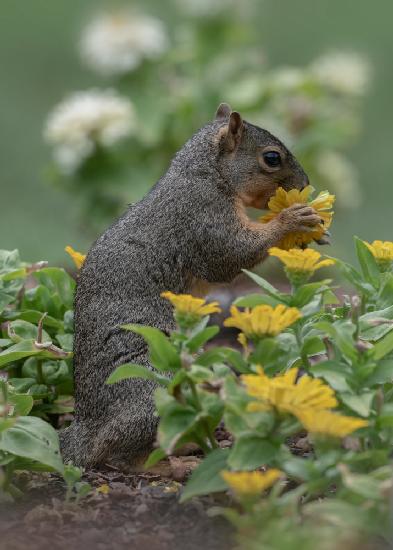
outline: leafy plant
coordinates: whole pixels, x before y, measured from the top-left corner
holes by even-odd
[[[238,328],[241,350],[207,344],[218,332],[218,327],[208,325],[209,313],[217,311],[218,305],[185,295],[162,294],[174,305],[178,328],[168,337],[155,328],[132,325],[122,327],[142,335],[149,346],[152,368],[129,364],[116,368],[107,383],[114,383],[128,377],[150,378],[162,387],[156,390],[156,406],[159,416],[158,447],[149,457],[146,465],[151,465],[190,441],[198,444],[207,457],[193,473],[181,497],[183,501],[195,496],[232,488],[241,508],[222,511],[237,525],[243,538],[248,528],[250,542],[256,533],[261,548],[283,548],[272,543],[274,531],[293,529],[294,536],[308,543],[307,526],[315,533],[315,522],[319,521],[330,535],[342,509],[347,511],[353,521],[351,529],[369,536],[377,532],[388,539],[389,492],[392,486],[390,449],[393,443],[393,334],[392,311],[393,291],[389,294],[393,256],[389,243],[383,243],[386,254],[382,266],[374,249],[354,238],[360,270],[335,259],[319,261],[320,253],[308,250],[270,251],[283,262],[291,287],[290,293],[279,291],[260,276],[248,273],[262,289],[262,293],[239,298],[231,308],[231,315],[224,324]],[[314,271],[338,263],[357,291],[341,303],[335,294],[331,279],[308,282]],[[220,449],[213,432],[221,421],[231,433],[235,444],[229,449]],[[295,441],[306,432],[309,451],[304,458],[293,452],[289,441]],[[260,498],[270,484],[265,484],[261,468],[277,473],[269,498]],[[356,506],[372,511],[373,525],[355,512]],[[293,519],[288,519],[288,509],[293,510]],[[288,478],[289,485],[278,480]]]
[[[40,418],[33,416],[28,416],[33,406],[33,396],[17,392],[13,387],[4,380],[0,380],[0,496],[6,494],[16,497],[20,494],[18,489],[12,482],[12,478],[15,471],[25,470],[38,471],[56,471],[63,475],[64,468],[60,453],[58,435],[52,426]]]
[[[57,415],[73,411],[72,397],[73,393],[72,351],[73,331],[73,302],[75,283],[71,276],[62,268],[48,267],[45,262],[30,265],[20,261],[17,251],[4,251],[0,252],[0,321],[1,325],[0,352],[0,368],[6,376],[9,383],[19,392],[28,394],[33,398],[32,409],[33,414],[57,424]]]

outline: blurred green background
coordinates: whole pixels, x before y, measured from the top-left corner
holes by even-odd
[[[0,63],[2,74],[0,87],[1,135],[0,159],[1,165],[1,204],[0,229],[2,240],[0,248],[19,248],[24,259],[33,260],[47,259],[53,262],[65,262],[63,248],[68,243],[85,252],[91,242],[91,235],[80,229],[74,197],[49,184],[46,172],[50,153],[42,138],[43,125],[48,112],[70,91],[101,85],[109,87],[81,65],[77,52],[77,46],[82,26],[98,8],[111,7],[115,3],[90,0],[33,0],[2,0],[0,23]],[[352,235],[356,234],[370,241],[374,239],[392,240],[391,227],[393,189],[391,178],[391,98],[393,94],[393,65],[391,61],[393,38],[391,27],[393,4],[388,0],[381,0],[373,4],[364,0],[296,1],[266,0],[260,2],[255,20],[258,41],[269,60],[270,67],[305,64],[327,51],[347,50],[359,52],[367,58],[372,68],[372,83],[363,105],[361,135],[348,154],[359,171],[364,200],[358,209],[340,210],[333,225],[334,253],[341,256],[352,253]],[[157,0],[142,4],[147,11],[165,20],[178,16],[172,4]],[[197,129],[189,128],[190,135]]]

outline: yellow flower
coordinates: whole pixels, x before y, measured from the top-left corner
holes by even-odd
[[[255,495],[269,488],[283,475],[282,472],[276,469],[271,469],[266,472],[255,471],[251,472],[238,472],[222,471],[221,475],[225,481],[236,494],[241,495]]]
[[[169,291],[165,292],[161,293],[161,296],[171,302],[175,309],[176,319],[180,325],[191,326],[197,322],[201,317],[220,312],[221,310],[217,301],[212,302],[207,305],[205,299],[197,298],[187,294],[175,294]]]
[[[224,326],[229,327],[235,327],[239,329],[244,333],[246,337],[252,338],[259,338],[265,336],[275,336],[299,319],[301,315],[300,311],[296,308],[289,308],[281,304],[274,307],[267,305],[260,305],[255,307],[251,310],[240,311],[236,306],[231,306],[230,310],[231,316],[224,321]]]
[[[102,484],[95,490],[99,493],[106,495],[109,493],[110,489],[109,485],[107,484]]]
[[[382,271],[386,271],[390,270],[392,264],[393,258],[393,242],[387,241],[374,240],[372,244],[365,241],[364,242],[371,252]]]
[[[280,412],[296,414],[304,410],[313,409],[314,411],[318,410],[335,408],[338,404],[333,390],[319,379],[315,379],[307,375],[302,376],[297,382],[298,368],[291,368],[285,373],[272,378],[267,377],[261,367],[258,367],[258,374],[254,375],[243,375],[241,378],[246,387],[247,392],[251,397],[255,397],[258,400],[247,405],[250,412],[263,411],[274,408]]]
[[[360,428],[367,426],[369,424],[366,420],[348,416],[339,415],[326,410],[318,411],[309,409],[300,412],[296,415],[307,431],[314,434],[318,434],[341,438],[346,436]]]
[[[320,268],[330,266],[334,264],[336,260],[330,259],[325,259],[320,261],[321,255],[318,251],[311,249],[297,249],[283,250],[274,246],[268,250],[269,256],[274,256],[280,259],[283,263],[288,271],[292,272],[309,274],[310,275]]]
[[[70,246],[69,245],[65,247],[65,251],[70,255],[74,262],[77,268],[80,269],[82,266],[86,258],[86,255],[83,255],[83,254],[76,251]]]
[[[289,234],[279,243],[278,247],[287,250],[309,244],[314,240],[320,239],[331,224],[333,213],[331,209],[336,196],[330,194],[326,191],[322,191],[315,199],[310,200],[310,196],[314,190],[312,186],[308,186],[301,190],[293,189],[288,192],[281,187],[277,189],[276,193],[270,200],[268,204],[270,212],[259,219],[263,223],[267,223],[273,219],[283,210],[296,203],[307,204],[313,208],[323,220],[325,224],[318,224],[313,231],[307,233],[301,232],[297,232]]]

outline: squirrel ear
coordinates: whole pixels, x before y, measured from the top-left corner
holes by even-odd
[[[236,148],[240,141],[242,136],[243,130],[243,121],[241,115],[235,111],[230,114],[227,132],[225,140],[227,149],[232,151]]]
[[[228,119],[232,111],[232,110],[229,104],[225,103],[221,103],[218,107],[215,115],[215,119],[217,120],[224,119],[224,120]]]

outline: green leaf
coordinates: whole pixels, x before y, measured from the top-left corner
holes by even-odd
[[[302,285],[295,293],[292,297],[290,305],[293,307],[297,307],[300,308],[308,304],[315,295],[320,293],[330,288],[326,285],[332,281],[330,280],[318,281],[320,282],[309,283]]]
[[[29,416],[23,416],[18,418],[15,424],[10,428],[0,434],[0,450],[10,453],[17,456],[34,460],[42,464],[53,468],[62,474],[64,466],[60,455],[58,435],[55,429],[40,418]]]
[[[73,334],[66,333],[64,334],[58,334],[56,335],[56,339],[63,350],[72,352],[73,350]]]
[[[362,474],[354,474],[348,471],[343,473],[342,477],[344,486],[365,499],[378,500],[382,498],[382,488],[380,482],[372,478],[368,475]]]
[[[250,371],[247,363],[240,352],[231,348],[221,347],[216,347],[208,350],[195,359],[195,364],[207,367],[213,366],[215,364],[227,363],[236,369],[240,373],[249,373]]]
[[[359,415],[365,418],[369,417],[371,410],[372,403],[375,393],[373,392],[366,392],[361,395],[352,395],[344,393],[340,394],[340,398],[345,405]]]
[[[144,464],[144,469],[147,469],[153,466],[165,458],[166,458],[166,453],[161,448],[157,448],[151,452],[149,456]]]
[[[302,347],[302,352],[307,355],[317,355],[321,353],[326,351],[326,349],[324,344],[320,337],[316,336],[311,336],[304,339]]]
[[[6,349],[0,353],[0,367],[1,367],[17,360],[42,353],[41,351],[34,347],[34,340],[25,340],[21,342],[10,347]]]
[[[237,298],[232,304],[241,307],[250,307],[252,308],[258,305],[270,305],[274,307],[280,303],[281,301],[271,296],[262,294],[258,294],[254,293],[255,294],[250,294],[246,296]]]
[[[390,353],[393,349],[393,331],[391,331],[380,339],[369,352],[370,356],[377,361],[381,359]],[[1,358],[1,353],[0,356]]]
[[[389,428],[393,428],[393,403],[388,403],[384,404],[380,413],[377,418],[376,423],[378,428],[380,429]]]
[[[380,310],[367,313],[361,316],[359,320],[360,324],[360,335],[362,339],[370,341],[371,340],[375,341],[378,340],[393,329],[393,304],[390,307]],[[374,324],[379,323],[381,324]]]
[[[382,282],[377,302],[379,307],[387,307],[392,305],[393,299],[393,273],[384,273],[382,277]]]
[[[14,407],[14,409],[11,416],[25,416],[29,414],[33,406],[34,401],[32,395],[22,394],[10,394],[8,398],[8,402]]]
[[[181,367],[180,358],[175,348],[164,334],[157,328],[133,324],[129,324],[127,325],[123,325],[122,328],[139,334],[144,337],[149,346],[150,358],[153,365],[157,370],[164,371],[176,371]]]
[[[15,423],[17,419],[8,417],[9,418],[0,417],[0,436],[1,438],[1,433],[7,430],[12,427]],[[0,465],[5,463],[0,461]]]
[[[198,414],[192,407],[181,405],[175,401],[172,405],[161,418],[158,429],[158,439],[160,446],[167,454],[171,454],[176,447],[176,445],[181,438],[192,429],[195,427],[199,419]]]
[[[280,345],[280,339],[268,338],[268,337],[259,341],[249,358],[249,361],[254,364],[263,364],[265,369],[268,370],[273,367],[276,372],[278,366],[284,359],[286,352]]]
[[[265,438],[253,433],[245,433],[247,434],[242,434],[236,439],[235,444],[231,451],[228,461],[230,468],[237,470],[252,470],[265,464],[269,464],[277,454],[278,450],[270,441]]]
[[[355,236],[354,238],[357,255],[360,266],[364,277],[370,284],[376,288],[379,286],[380,272],[377,264],[373,255],[366,245],[362,240]]]
[[[8,320],[13,320],[17,319],[29,322],[30,323],[37,324],[40,320],[44,312],[35,310],[24,309],[23,311],[15,311],[11,310],[3,312],[3,317]],[[63,330],[63,323],[57,319],[48,315],[47,314],[43,320],[43,327],[52,328],[59,330]]]
[[[17,393],[24,393],[28,391],[30,387],[34,384],[36,384],[36,382],[35,378],[28,377],[26,378],[12,378],[8,379],[8,383],[14,388]]]
[[[392,383],[393,381],[393,359],[383,360],[379,361],[376,367],[372,373],[366,381],[367,386],[371,386],[384,384],[389,382]]]
[[[350,320],[339,320],[332,324],[326,321],[323,321],[315,323],[314,328],[322,331],[329,335],[346,359],[347,359],[351,362],[357,362],[358,358],[358,350],[355,348],[353,336],[355,331],[355,326]]]
[[[247,275],[264,290],[266,293],[282,303],[288,304],[290,300],[290,296],[279,292],[276,288],[269,283],[265,279],[254,273],[244,269],[242,271]]]
[[[362,293],[369,295],[375,294],[375,290],[373,286],[365,281],[355,268],[349,264],[341,260],[336,259],[337,264],[345,278]]]
[[[10,326],[11,330],[15,333],[17,337],[16,341],[25,340],[31,339],[36,340],[38,335],[38,327],[30,322],[25,321],[20,319],[10,322]],[[42,342],[50,342],[51,338],[47,332],[44,329],[42,332]]]
[[[74,300],[75,282],[73,278],[62,268],[51,267],[47,267],[33,273],[33,275],[41,285],[45,286],[50,292],[52,296],[57,296],[65,309],[72,309]]]
[[[159,375],[145,366],[131,363],[127,363],[116,368],[111,374],[107,380],[106,384],[113,384],[129,378],[139,378],[143,379],[152,380],[163,385],[169,385],[170,379],[164,377]]]
[[[352,390],[349,382],[350,382],[352,375],[351,371],[345,365],[339,364],[333,361],[323,361],[325,362],[318,363],[311,368],[311,372],[314,377],[323,378],[335,391],[346,392],[351,392]]]
[[[221,476],[221,471],[227,467],[227,460],[229,453],[229,449],[216,449],[209,454],[203,461],[193,472],[181,496],[180,501],[182,503],[195,496],[199,496],[211,493],[223,491],[227,488],[227,485]]]
[[[197,352],[204,344],[218,334],[219,330],[219,326],[210,326],[198,333],[189,340],[186,344],[187,347],[191,353]]]
[[[13,302],[14,298],[15,297],[10,294],[7,294],[7,293],[0,289],[0,314],[4,315],[5,312],[3,311],[6,307],[8,305],[12,302]]]

